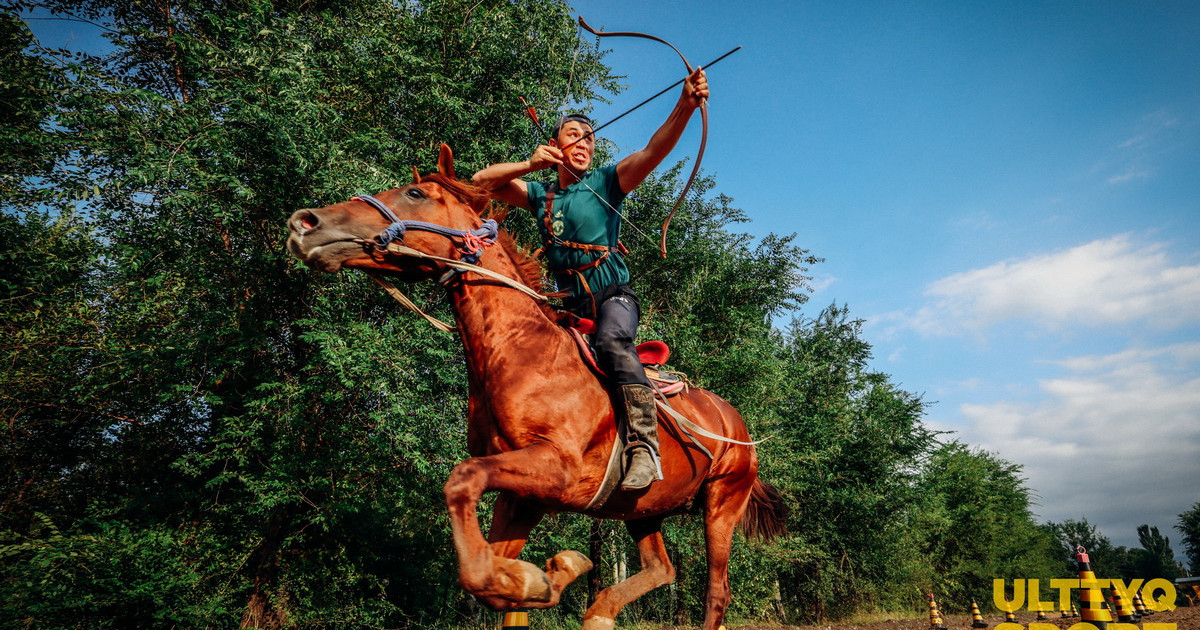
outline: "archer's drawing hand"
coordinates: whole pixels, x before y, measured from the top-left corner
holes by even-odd
[[[681,101],[685,103],[690,107],[694,109],[699,107],[703,101],[709,98],[710,93],[705,72],[702,68],[697,67],[684,83],[683,92],[681,95]]]
[[[563,153],[558,148],[546,145],[539,145],[529,160],[530,168],[535,171],[538,171],[556,166],[563,163]]]

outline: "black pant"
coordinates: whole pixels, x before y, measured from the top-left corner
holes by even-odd
[[[585,297],[578,301],[572,310],[582,317],[595,317],[596,331],[593,337],[593,346],[596,352],[598,364],[614,385],[639,384],[650,386],[637,354],[634,343],[640,316],[640,306],[635,292],[628,285],[621,284],[608,287],[594,294],[596,312],[592,313],[592,299]]]

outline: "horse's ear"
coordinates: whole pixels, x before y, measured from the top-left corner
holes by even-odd
[[[418,169],[415,165],[412,167],[413,179],[413,184],[419,184],[421,180],[421,177]]]
[[[453,162],[453,157],[451,149],[447,144],[443,143],[440,148],[440,152],[438,160],[438,169],[440,174],[451,178],[455,178]]]

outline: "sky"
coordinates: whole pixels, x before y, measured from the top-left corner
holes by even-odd
[[[796,233],[798,243],[826,261],[811,268],[814,291],[799,315],[812,317],[830,303],[847,304],[875,351],[871,367],[932,403],[925,422],[949,436],[1023,466],[1039,522],[1087,519],[1116,544],[1137,548],[1137,525],[1156,525],[1181,558],[1177,516],[1200,501],[1200,84],[1200,2],[695,2],[686,4],[588,0],[573,5],[596,29],[648,31],[673,43],[694,63],[704,63],[741,44],[742,50],[710,69],[710,130],[703,168],[753,221],[744,230],[758,236]],[[677,79],[684,66],[667,47],[640,39],[602,39],[613,71],[626,76],[627,91],[593,112],[601,123]],[[674,102],[666,96],[602,131],[625,154],[642,146]],[[670,160],[693,158],[699,140],[697,119]]]
[[[787,234],[825,261],[811,268],[813,294],[798,316],[812,317],[831,303],[846,304],[875,350],[871,367],[931,403],[926,424],[1023,467],[1039,522],[1087,519],[1116,544],[1137,547],[1136,526],[1157,525],[1181,558],[1177,516],[1200,500],[1200,100],[1200,4],[1193,1],[887,2],[651,2],[579,0],[572,4],[596,29],[648,31],[675,44],[694,63],[705,63],[738,45],[744,47],[709,71],[711,124],[703,169],[717,180],[713,194],[726,194],[753,219],[740,228],[754,235]],[[683,76],[683,63],[666,47],[642,39],[602,39],[607,62],[629,87],[610,104],[594,103],[593,116],[602,123]],[[666,95],[601,132],[624,154],[642,147],[674,102]],[[34,27],[87,48],[90,32],[45,22]],[[697,117],[669,161],[694,157],[699,138]]]

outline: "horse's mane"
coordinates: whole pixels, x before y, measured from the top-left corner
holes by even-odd
[[[485,189],[441,173],[433,173],[420,176],[420,182],[434,182],[481,216],[486,215],[499,223],[505,219],[508,213],[508,206],[492,201]],[[542,264],[528,252],[519,246],[509,232],[501,227],[498,234],[497,242],[506,252],[515,264],[521,282],[541,293],[546,293],[551,287],[547,281]],[[558,311],[542,303],[544,309],[553,321],[559,320],[561,315]]]

